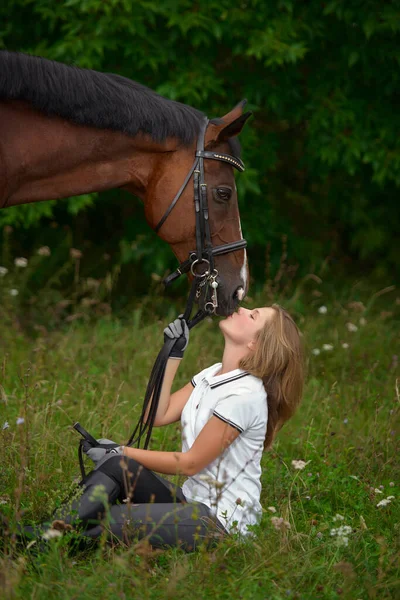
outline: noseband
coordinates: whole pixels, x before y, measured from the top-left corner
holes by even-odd
[[[210,285],[212,289],[211,300],[205,304],[205,311],[213,314],[218,306],[217,293],[218,284],[216,280],[219,272],[214,268],[214,257],[246,248],[247,244],[245,239],[217,246],[212,246],[207,195],[207,185],[205,181],[204,164],[204,159],[211,159],[227,163],[241,172],[245,170],[244,164],[240,158],[219,152],[204,151],[205,135],[209,121],[206,117],[202,124],[198,139],[194,162],[181,187],[163,216],[155,228],[156,234],[172,212],[193,174],[194,192],[194,202],[196,225],[196,251],[190,251],[188,259],[181,263],[177,269],[164,280],[165,285],[169,285],[181,275],[190,271],[195,278],[196,286],[196,299],[200,297],[202,287]]]

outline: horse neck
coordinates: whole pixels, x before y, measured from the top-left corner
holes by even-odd
[[[0,207],[68,197],[125,186],[140,198],[144,197],[154,161],[161,151],[165,151],[165,146],[158,145],[141,135],[134,137],[110,130],[103,130],[77,125],[57,117],[49,117],[31,108],[23,102],[0,102],[0,120],[2,131],[0,142]]]

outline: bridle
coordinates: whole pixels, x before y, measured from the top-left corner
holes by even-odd
[[[205,181],[204,164],[204,159],[212,159],[227,163],[242,172],[246,169],[240,158],[219,152],[205,151],[204,146],[206,128],[209,122],[206,117],[202,124],[198,139],[194,162],[181,187],[155,229],[157,233],[171,213],[187,185],[192,175],[194,184],[194,201],[196,224],[196,250],[189,253],[189,258],[180,264],[176,271],[167,277],[163,282],[167,285],[185,273],[192,272],[193,280],[185,311],[182,316],[190,329],[202,320],[207,314],[214,313],[218,306],[217,291],[218,285],[217,280],[218,272],[214,266],[214,257],[245,248],[248,244],[244,239],[234,242],[217,246],[212,245],[210,229],[207,196],[207,185]],[[145,434],[144,450],[148,447],[156,415],[167,362],[176,339],[170,339],[165,342],[155,361],[148,383],[144,399],[142,411],[139,420],[126,445],[131,446],[136,443],[139,449],[142,438]],[[205,299],[211,286],[211,300],[205,303],[204,310],[200,310],[191,320],[190,316],[195,298],[198,300],[205,285]],[[74,427],[93,448],[100,444],[79,423],[75,423]],[[83,481],[85,477],[82,439],[78,452],[79,460]],[[149,410],[146,422],[144,418],[149,406]]]
[[[205,303],[205,313],[214,313],[218,306],[217,291],[218,284],[217,280],[218,272],[214,266],[214,257],[246,248],[247,244],[245,239],[217,246],[212,246],[207,195],[207,185],[205,181],[204,164],[204,159],[211,159],[227,163],[241,172],[245,170],[244,164],[240,158],[219,152],[208,151],[204,150],[205,134],[209,121],[206,117],[201,126],[198,139],[194,162],[182,185],[166,211],[155,228],[157,234],[171,213],[193,174],[196,236],[196,251],[191,251],[187,260],[183,261],[175,271],[164,279],[164,284],[168,285],[185,273],[191,272],[196,286],[196,298],[199,299],[203,286],[212,287],[211,300]]]

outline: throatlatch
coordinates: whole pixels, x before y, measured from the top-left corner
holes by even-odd
[[[188,259],[179,265],[175,272],[168,276],[163,282],[167,286],[184,273],[191,272],[193,279],[183,318],[191,329],[209,314],[214,314],[218,306],[218,272],[214,266],[214,257],[246,248],[247,244],[245,239],[213,247],[211,237],[207,196],[207,185],[205,181],[204,164],[204,159],[210,159],[225,162],[242,172],[246,169],[241,159],[224,153],[208,151],[204,149],[205,134],[209,120],[205,118],[202,124],[198,139],[194,163],[177,194],[154,230],[158,232],[170,214],[193,175],[194,191],[194,203],[196,223],[196,250],[191,252]],[[150,375],[139,420],[126,445],[131,446],[135,444],[139,449],[142,439],[145,434],[144,449],[148,448],[157,410],[167,362],[173,348],[177,340],[171,339],[165,342],[157,357]],[[94,447],[99,445],[96,439],[87,432],[79,423],[75,423],[74,427],[83,437],[80,443],[78,453],[82,477],[86,477],[83,458],[83,445],[84,439]],[[204,310],[200,310],[190,319],[194,303],[199,299],[204,292]],[[149,414],[146,422],[143,421],[150,403]]]

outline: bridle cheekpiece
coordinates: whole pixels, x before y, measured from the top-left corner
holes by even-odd
[[[164,280],[165,285],[169,285],[181,275],[190,271],[194,277],[196,298],[199,299],[203,286],[211,287],[211,300],[205,304],[205,311],[213,314],[218,306],[217,293],[218,282],[216,280],[219,272],[214,268],[214,257],[246,248],[247,244],[245,239],[217,246],[212,245],[209,221],[209,214],[207,196],[207,185],[205,181],[204,159],[211,159],[227,163],[242,173],[245,169],[244,164],[240,158],[219,152],[208,151],[204,150],[205,135],[209,120],[205,118],[200,129],[195,156],[195,160],[182,185],[166,211],[155,228],[155,233],[159,231],[178,201],[192,176],[194,185],[194,203],[196,223],[196,250],[189,253],[189,258],[180,264],[178,268]],[[199,270],[200,265],[207,268],[204,272]]]

